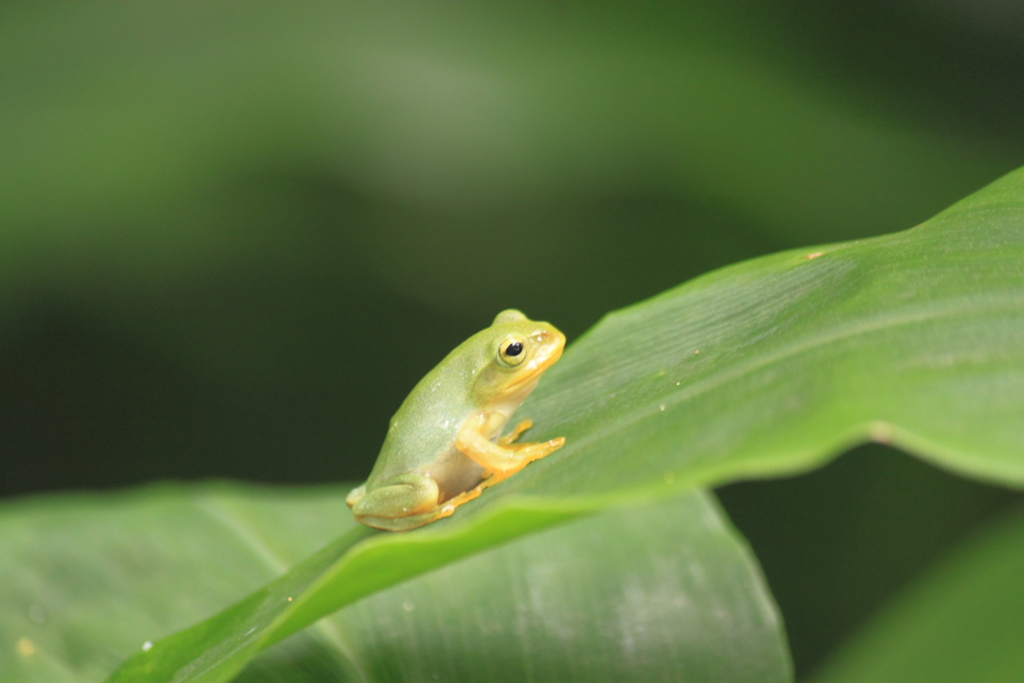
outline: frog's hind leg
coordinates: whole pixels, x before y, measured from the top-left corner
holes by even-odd
[[[438,505],[439,489],[437,482],[429,477],[414,473],[407,473],[390,478],[361,496],[353,505],[353,514],[380,517],[399,517],[412,515],[428,511]]]
[[[353,513],[358,521],[378,528],[393,529],[412,528],[410,519],[432,511],[437,508],[439,497],[439,488],[435,479],[416,473],[409,473],[395,476],[383,482],[357,499],[352,506]]]

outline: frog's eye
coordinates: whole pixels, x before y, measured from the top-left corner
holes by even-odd
[[[512,366],[520,364],[526,357],[525,346],[522,340],[516,337],[510,337],[501,343],[499,347],[499,358],[505,363]]]

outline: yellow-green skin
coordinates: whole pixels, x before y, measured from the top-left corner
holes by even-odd
[[[417,384],[392,418],[387,435],[367,482],[350,493],[347,500],[357,521],[372,527],[388,530],[408,530],[452,514],[455,508],[479,495],[483,489],[507,477],[565,444],[563,438],[540,443],[512,444],[516,437],[533,423],[524,420],[509,437],[497,439],[510,417],[536,386],[542,373],[560,357],[566,338],[549,323],[531,321],[518,310],[501,311],[490,327],[476,334],[457,347]]]

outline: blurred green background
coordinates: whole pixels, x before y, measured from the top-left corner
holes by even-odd
[[[1024,162],[1024,4],[954,0],[840,3],[730,1],[711,3],[342,4],[338,3],[2,3],[0,11],[0,496],[127,485],[155,479],[221,477],[287,483],[362,479],[373,462],[389,417],[414,383],[450,349],[509,305],[555,323],[573,340],[604,314],[722,265],[786,248],[863,237],[909,228]],[[719,493],[759,557],[785,616],[798,674],[807,674],[883,600],[950,546],[1015,499],[1007,492],[954,478],[884,447],[857,448],[820,472],[786,481],[736,484]]]

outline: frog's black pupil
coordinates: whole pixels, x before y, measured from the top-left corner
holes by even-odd
[[[513,357],[517,356],[523,351],[523,346],[521,342],[513,342],[506,347],[505,354]]]

